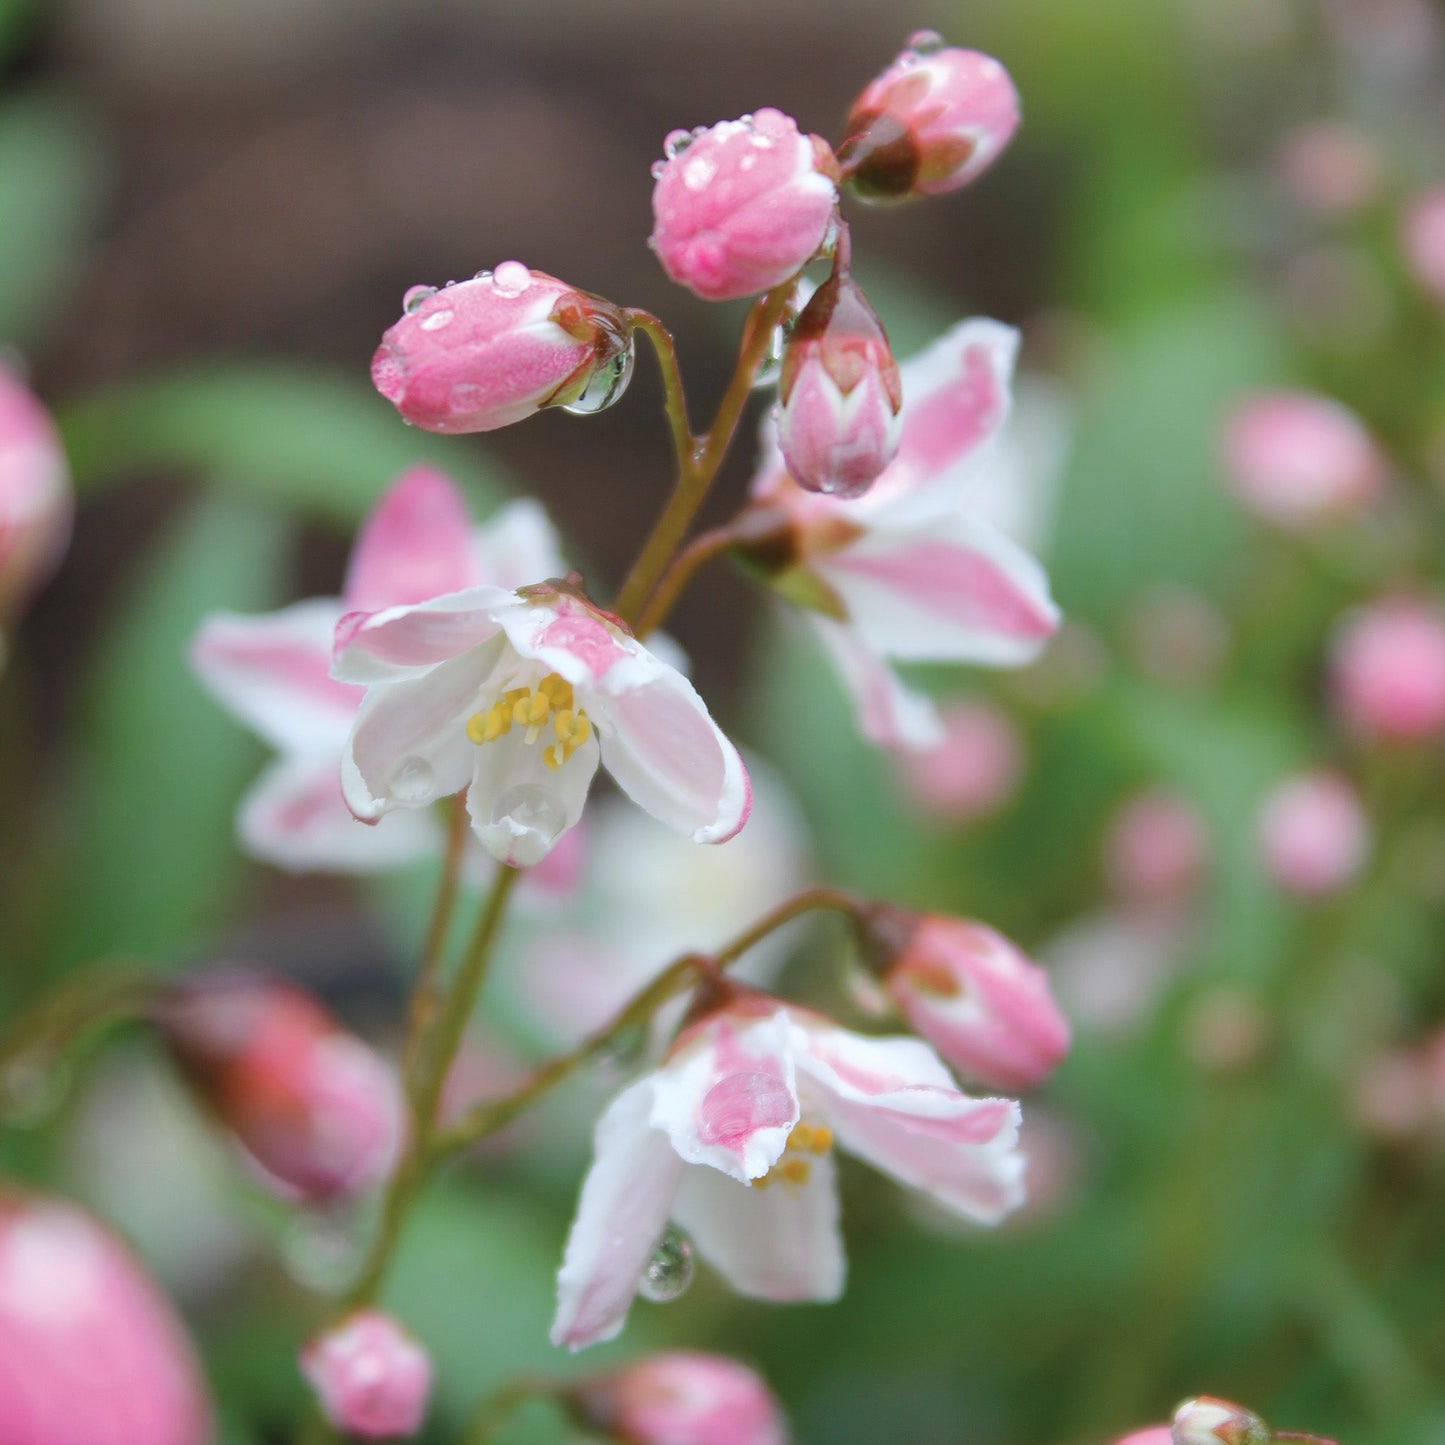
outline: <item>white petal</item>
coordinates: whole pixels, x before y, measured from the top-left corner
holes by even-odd
[[[774,1177],[765,1186],[740,1184],[712,1169],[687,1168],[678,1190],[672,1217],[690,1236],[698,1254],[743,1295],[776,1302],[837,1300],[843,1290],[846,1266],[839,1226],[839,1207],[834,1159],[828,1154],[809,1158],[809,1176],[801,1185]]]
[[[366,684],[412,678],[487,641],[502,629],[501,617],[528,608],[514,593],[498,587],[480,586],[438,597],[416,605],[392,607],[378,612],[352,612],[343,617],[337,627],[332,676],[343,681]]]
[[[512,731],[476,750],[473,778],[466,801],[476,837],[493,857],[512,866],[528,867],[543,860],[565,833],[579,822],[600,754],[595,736],[591,736],[556,770],[548,769],[543,762],[544,750],[554,744],[550,732],[545,732],[532,744],[526,743],[521,728],[514,727]]]
[[[542,505],[532,498],[522,498],[505,504],[494,513],[485,525],[472,531],[471,544],[481,577],[488,583],[510,590],[563,576],[567,569],[560,552],[557,535]]]
[[[614,1337],[621,1331],[644,1268],[665,1231],[683,1166],[664,1135],[647,1125],[652,1091],[651,1078],[644,1078],[619,1094],[599,1119],[594,1136],[594,1160],[585,1181],[557,1280],[558,1308],[551,1332],[551,1342],[576,1350]]]
[[[851,626],[811,613],[808,620],[826,647],[857,710],[860,731],[870,741],[882,747],[905,749],[928,749],[943,742],[943,725],[931,698],[905,686],[881,656],[867,647]]]

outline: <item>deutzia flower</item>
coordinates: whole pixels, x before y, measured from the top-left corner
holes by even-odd
[[[864,496],[850,501],[805,491],[789,475],[770,428],[764,427],[764,459],[755,478],[744,553],[767,574],[775,591],[804,608],[855,700],[864,735],[885,747],[927,748],[942,743],[943,732],[934,704],[899,681],[890,662],[966,662],[1012,667],[1032,660],[1056,628],[1059,618],[1039,563],[986,518],[983,492],[1006,413],[1018,333],[993,321],[976,320],[960,323],[920,355],[902,364],[902,433],[898,456]]]
[[[717,728],[690,682],[633,638],[621,621],[597,608],[563,581],[510,590],[493,586],[471,587],[415,605],[351,614],[338,625],[332,677],[369,687],[347,743],[342,775],[346,801],[357,818],[370,822],[397,808],[416,808],[465,788],[473,830],[484,847],[500,861],[517,867],[537,864],[578,820],[600,760],[632,800],[660,821],[700,842],[724,842],[743,826],[751,804],[748,777],[737,751]]]
[[[462,498],[443,474],[419,466],[406,472],[383,496],[357,538],[341,598],[312,598],[264,616],[213,613],[201,623],[190,656],[202,682],[219,702],[281,753],[243,799],[237,822],[241,840],[251,855],[293,870],[371,871],[400,865],[441,848],[441,834],[434,819],[421,812],[404,814],[377,828],[358,828],[341,790],[341,758],[363,694],[360,688],[329,677],[336,624],[348,613],[414,603],[481,582],[517,587],[563,571],[555,536],[540,506],[529,498],[503,506],[486,526],[472,531]]]
[[[618,1094],[596,1124],[594,1161],[584,1184],[559,1276],[553,1342],[577,1349],[614,1337],[623,1327],[638,1281],[671,1220],[688,1232],[699,1254],[743,1294],[772,1301],[833,1300],[841,1294],[845,1274],[833,1153],[834,1143],[968,1219],[991,1225],[1021,1203],[1023,1159],[1016,1149],[1020,1107],[1010,1099],[975,1099],[960,1092],[934,1051],[915,1038],[867,1038],[774,999],[730,988],[728,1002],[685,1030],[662,1065]]]

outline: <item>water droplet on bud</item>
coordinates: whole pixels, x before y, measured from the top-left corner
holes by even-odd
[[[911,34],[906,43],[907,50],[920,57],[926,57],[936,54],[946,48],[946,41],[939,32],[929,29],[922,29]]]
[[[341,1295],[352,1284],[362,1259],[363,1239],[366,1233],[355,1201],[297,1209],[289,1221],[281,1242],[281,1259],[288,1275],[303,1287],[325,1295]]]
[[[439,287],[424,285],[416,285],[407,289],[403,297],[403,310],[405,314],[413,313],[438,292]]]
[[[614,354],[598,363],[578,396],[563,405],[563,411],[578,415],[589,415],[602,411],[619,400],[626,390],[632,375],[635,351],[630,338]]]
[[[505,261],[497,267],[493,276],[493,286],[497,295],[508,298],[519,296],[531,286],[531,273],[523,263],[516,261]]]
[[[695,137],[694,132],[684,129],[675,129],[667,134],[663,143],[664,154],[667,160],[674,159],[691,145]]]
[[[484,268],[474,273],[471,279],[474,281],[485,281],[493,278],[493,271],[489,268]]]
[[[454,320],[455,313],[450,310],[442,310],[431,313],[420,324],[421,329],[425,331],[436,331],[444,328]]]
[[[70,1078],[68,1066],[45,1049],[31,1049],[12,1058],[0,1073],[0,1118],[7,1126],[21,1128],[38,1126],[48,1121],[57,1111],[68,1093]]]
[[[676,1227],[669,1226],[643,1271],[638,1284],[638,1293],[647,1300],[658,1303],[670,1302],[681,1296],[691,1283],[695,1270],[694,1252],[691,1242]]]
[[[392,775],[388,789],[397,800],[403,803],[418,804],[429,801],[432,796],[434,784],[434,773],[430,764],[423,758],[413,755],[403,759]]]

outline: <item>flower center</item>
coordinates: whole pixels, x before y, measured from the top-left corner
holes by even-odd
[[[754,1187],[766,1187],[777,1177],[787,1186],[797,1187],[807,1183],[811,1172],[811,1162],[806,1155],[824,1155],[831,1149],[833,1141],[832,1130],[824,1125],[813,1126],[801,1121],[791,1130],[783,1155],[768,1173],[752,1181]]]
[[[592,729],[585,712],[575,708],[572,685],[554,672],[542,678],[534,688],[520,687],[508,690],[491,707],[470,716],[466,728],[467,736],[475,745],[482,746],[510,733],[514,724],[523,730],[526,745],[536,744],[550,721],[554,741],[545,746],[542,758],[548,769],[557,770],[590,737]]]

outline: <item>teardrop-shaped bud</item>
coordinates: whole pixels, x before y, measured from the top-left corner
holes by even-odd
[[[390,1315],[373,1309],[358,1311],[309,1342],[301,1352],[301,1370],[315,1390],[325,1417],[336,1429],[364,1440],[388,1440],[410,1437],[420,1429],[425,1416],[432,1383],[432,1365],[424,1349]]]

